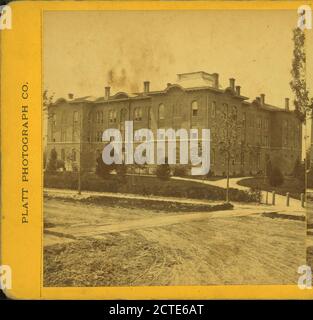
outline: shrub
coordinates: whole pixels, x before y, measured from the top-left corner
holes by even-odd
[[[118,164],[114,167],[116,167],[116,172],[118,180],[118,181],[122,183],[125,182],[126,178],[127,168],[125,164],[124,163],[122,164]]]
[[[196,199],[219,200],[225,200],[226,190],[215,186],[206,185],[195,182],[172,180],[161,180],[154,177],[138,176],[132,176],[126,175],[125,180],[122,184],[116,179],[116,175],[109,175],[108,179],[103,179],[93,173],[83,173],[81,177],[82,185],[82,190],[104,192],[114,192],[161,196],[170,197],[184,197]],[[45,172],[44,179],[44,186],[50,188],[73,189],[73,190],[77,189],[78,183],[78,174],[74,172],[56,172],[55,173]],[[229,192],[231,201],[246,202],[258,202],[259,200],[257,192],[249,191],[244,191],[230,188]]]
[[[157,166],[156,170],[156,174],[159,179],[164,180],[168,180],[170,178],[171,170],[169,165],[167,159],[165,159],[165,163]]]
[[[281,171],[278,167],[274,166],[272,169],[271,175],[268,178],[270,186],[277,187],[283,184],[284,180],[284,178]]]
[[[266,175],[267,177],[271,176],[272,172],[272,165],[271,160],[268,160],[266,164]]]
[[[299,180],[299,181],[304,183],[305,179],[305,167],[304,163],[301,163],[298,158],[297,161],[295,163],[294,168],[292,174],[293,176]]]
[[[63,160],[59,159],[56,161],[56,168],[59,169],[63,169],[63,171],[66,171],[65,164],[65,162]]]
[[[99,155],[96,160],[97,163],[96,168],[96,175],[104,179],[108,178],[108,177],[110,173],[114,168],[114,166],[113,165],[109,165],[105,164],[103,160],[101,155]]]
[[[177,165],[174,167],[173,174],[174,176],[181,177],[186,176],[188,172],[188,170],[187,166],[183,165]]]
[[[55,172],[57,169],[57,153],[55,149],[53,148],[50,153],[50,156],[47,168],[47,171],[51,172]]]

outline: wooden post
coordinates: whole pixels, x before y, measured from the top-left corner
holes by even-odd
[[[290,202],[290,194],[288,191],[286,194],[286,205],[289,206]]]
[[[276,192],[274,191],[272,191],[272,205],[275,205],[275,196]]]
[[[305,200],[304,193],[301,193],[301,206],[304,207],[305,206],[304,203],[305,205]]]

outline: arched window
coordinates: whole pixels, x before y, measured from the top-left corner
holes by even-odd
[[[121,109],[120,114],[120,122],[124,122],[126,120],[127,110],[125,109]]]
[[[215,118],[216,114],[216,101],[212,101],[211,106],[211,117],[214,118]]]
[[[67,120],[66,115],[65,111],[64,113],[63,111],[61,120],[62,124],[66,124],[67,121],[65,120]]]
[[[78,111],[74,111],[73,116],[73,120],[74,124],[78,124]]]
[[[192,104],[192,116],[198,116],[198,103],[197,101],[193,101]]]
[[[113,122],[113,110],[109,110],[109,122]]]
[[[141,121],[142,119],[142,109],[139,107],[138,107],[134,109],[134,120],[137,121]]]
[[[165,111],[164,104],[160,104],[159,107],[158,112],[158,116],[159,120],[164,120],[165,116]]]
[[[52,125],[55,126],[56,126],[56,115],[54,112],[52,115]]]
[[[92,114],[91,110],[88,114],[88,123],[91,123],[92,121]]]
[[[235,121],[237,120],[237,117],[238,111],[236,106],[234,106],[233,105],[232,110],[233,115],[232,116]]]

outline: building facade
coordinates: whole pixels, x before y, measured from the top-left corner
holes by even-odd
[[[271,105],[266,102],[264,93],[249,103],[247,98],[241,94],[240,86],[235,86],[235,79],[229,79],[229,86],[224,89],[220,87],[218,74],[210,74],[201,71],[192,73],[178,74],[177,83],[173,84],[168,83],[165,89],[160,91],[150,91],[150,83],[145,80],[142,93],[130,94],[121,91],[111,96],[109,87],[105,87],[104,97],[97,98],[87,97],[75,98],[70,93],[68,99],[63,98],[59,99],[48,108],[48,119],[47,156],[48,160],[52,149],[56,150],[58,158],[64,162],[66,170],[75,170],[80,166],[82,171],[94,171],[96,166],[96,159],[103,150],[102,134],[105,129],[112,128],[118,128],[123,134],[125,127],[125,121],[133,121],[134,129],[149,128],[155,133],[158,128],[172,128],[176,130],[182,128],[189,130],[193,128],[202,129],[211,128],[211,175],[225,175],[227,168],[226,156],[221,147],[224,137],[220,132],[227,130],[228,125],[224,118],[231,114],[236,124],[232,129],[236,128],[236,137],[230,163],[230,175],[249,175],[265,172],[267,160],[271,160],[272,165],[278,165],[284,174],[291,174],[296,161],[301,159],[302,132],[301,123],[293,111],[289,110],[289,98],[285,99],[283,108]],[[147,166],[146,173],[153,173],[154,166]]]

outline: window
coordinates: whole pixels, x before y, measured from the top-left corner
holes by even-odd
[[[152,116],[152,109],[150,106],[148,109],[148,127],[151,128]]]
[[[197,101],[193,101],[192,104],[192,116],[198,116],[198,103]]]
[[[268,140],[268,136],[264,136],[264,144],[266,147],[269,146]]]
[[[124,122],[126,120],[127,110],[125,109],[121,109],[120,114],[120,122]]]
[[[76,150],[74,149],[72,149],[72,161],[76,161]]]
[[[245,156],[244,152],[241,152],[240,157],[240,161],[241,165],[244,165],[245,163]]]
[[[283,144],[285,147],[288,143],[288,122],[287,120],[283,120]]]
[[[134,109],[134,120],[137,121],[141,121],[142,119],[142,109],[139,107],[138,107]]]
[[[214,100],[211,105],[211,117],[214,118],[215,118],[216,114],[216,103]]]
[[[257,155],[257,160],[256,158],[257,162],[257,169],[260,169],[260,164],[261,160],[260,162],[261,158],[260,160],[261,157],[259,153]]]
[[[65,150],[63,149],[61,149],[61,160],[65,161]]]
[[[116,110],[109,110],[109,122],[111,123],[115,123],[116,121],[116,119],[117,115]]]
[[[246,128],[246,114],[244,111],[243,115],[243,119],[242,122],[243,128]]]
[[[92,114],[91,110],[88,114],[88,123],[91,123],[92,119]]]
[[[61,141],[64,142],[68,139],[65,138],[67,138],[66,133],[66,129],[62,129],[61,132]]]
[[[54,112],[52,115],[52,126],[56,126],[56,115]]]
[[[165,113],[164,104],[160,104],[159,107],[158,112],[159,120],[164,120],[165,116]]]
[[[153,108],[149,107],[148,112],[148,118],[150,122],[152,119],[152,109]]]
[[[234,106],[232,108],[232,116],[235,121],[237,120],[237,112],[238,114],[237,108],[238,107]]]
[[[78,124],[78,111],[74,111],[73,115],[73,119],[74,125],[77,124]]]
[[[260,129],[261,129],[262,125],[262,121],[261,118],[258,118],[257,121],[257,128]]]
[[[264,119],[264,130],[267,131],[268,131],[269,124],[269,120],[268,119]]]
[[[62,119],[61,120],[62,124],[66,124],[67,121],[65,112],[63,112],[62,115]]]
[[[103,113],[101,110],[99,117],[100,119],[100,123],[103,123]]]

